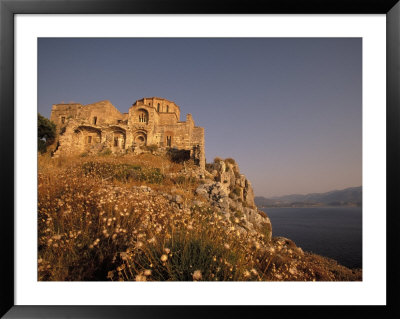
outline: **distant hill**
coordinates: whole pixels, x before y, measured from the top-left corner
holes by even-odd
[[[303,195],[296,194],[267,198],[260,196],[255,196],[255,203],[259,208],[274,207],[305,207],[328,206],[361,206],[362,202],[362,186],[357,187],[353,187],[340,190],[336,190],[324,193],[314,193]]]

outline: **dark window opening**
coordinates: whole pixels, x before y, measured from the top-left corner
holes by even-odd
[[[62,124],[66,123],[65,122],[65,117],[62,117],[61,120]]]
[[[170,147],[171,147],[171,143],[172,137],[171,136],[167,136],[167,146]]]
[[[160,103],[158,103],[157,108],[157,112],[161,111],[160,110]]]
[[[92,140],[92,136],[88,136],[88,144],[91,144]]]
[[[139,117],[139,122],[147,123],[148,122],[146,114],[140,114]]]
[[[167,114],[169,111],[169,106],[167,105],[166,110]]]
[[[97,123],[97,117],[94,117],[93,120],[93,124],[96,125]]]
[[[114,140],[114,146],[118,146],[118,137],[115,137]]]

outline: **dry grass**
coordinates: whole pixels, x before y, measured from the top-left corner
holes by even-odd
[[[45,154],[38,157],[38,280],[45,281],[122,280],[171,281],[203,280],[210,281],[233,280],[360,280],[360,273],[355,275],[348,269],[335,264],[315,255],[300,254],[294,244],[267,243],[264,235],[256,233],[241,233],[232,225],[241,219],[237,216],[231,221],[224,218],[221,213],[207,205],[201,208],[192,204],[192,200],[204,201],[193,192],[201,181],[187,173],[195,167],[191,163],[180,164],[174,163],[163,157],[149,154],[116,156],[61,157],[53,158]],[[181,195],[182,204],[171,200],[171,193]]]
[[[264,246],[263,236],[244,236],[235,231],[218,213],[209,208],[189,207],[190,200],[195,198],[193,190],[199,183],[193,178],[182,178],[179,172],[184,169],[183,165],[174,163],[156,156],[146,154],[142,156],[98,157],[83,158],[79,157],[51,159],[45,156],[39,156],[38,244],[38,279],[62,281],[70,280],[192,280],[196,270],[196,280],[233,280],[262,279],[256,275],[247,276],[247,272],[255,267],[255,256],[249,248],[255,240]],[[126,169],[135,171],[135,167],[140,167],[143,172],[156,169],[164,177],[161,183],[145,179],[137,179],[136,175],[124,175]],[[180,207],[163,196],[163,192],[170,193],[171,187],[176,187],[175,192],[184,198],[184,206]],[[152,188],[150,192],[139,187],[147,184]],[[179,175],[170,178],[165,177],[170,173]]]

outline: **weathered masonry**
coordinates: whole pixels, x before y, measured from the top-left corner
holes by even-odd
[[[180,108],[174,102],[156,97],[138,99],[131,107],[128,113],[121,113],[107,100],[85,105],[75,103],[63,104],[54,104],[52,108],[51,119],[57,126],[59,134],[59,140],[55,155],[64,154],[94,153],[103,151],[107,149],[114,153],[123,153],[131,151],[135,152],[146,146],[155,145],[162,149],[174,149],[186,152],[203,169],[205,165],[204,140],[204,128],[196,127],[191,114],[187,114],[186,121],[180,121]]]

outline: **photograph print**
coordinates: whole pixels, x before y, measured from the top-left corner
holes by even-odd
[[[38,142],[37,281],[362,281],[362,38],[38,38]]]

